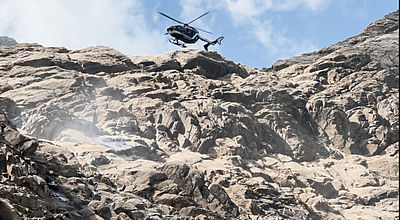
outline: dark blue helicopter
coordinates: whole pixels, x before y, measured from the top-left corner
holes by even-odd
[[[161,12],[158,12],[162,15],[182,25],[175,25],[168,28],[167,29],[167,34],[171,35],[173,38],[169,39],[170,42],[181,47],[186,47],[185,43],[192,44],[196,43],[199,39],[207,43],[204,46],[205,50],[208,50],[208,46],[218,44],[216,43],[221,44],[221,42],[223,38],[222,36],[213,41],[211,41],[199,35],[199,31],[198,30],[202,31],[206,33],[212,34],[212,33],[201,29],[190,26],[188,25],[190,24],[204,16],[208,14],[210,12],[207,12],[187,23],[184,23],[165,14]]]

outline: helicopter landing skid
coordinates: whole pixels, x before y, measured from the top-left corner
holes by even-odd
[[[186,45],[184,43],[180,43],[177,39],[171,39],[173,38],[169,39],[169,42],[178,46],[183,47],[181,48],[186,48]]]

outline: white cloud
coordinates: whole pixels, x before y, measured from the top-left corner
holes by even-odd
[[[237,21],[243,21],[244,19],[253,17],[258,16],[264,13],[264,12],[272,7],[272,1],[258,0],[223,0],[226,4],[226,8],[231,14],[233,19]]]
[[[290,36],[285,36],[285,27],[275,26],[273,18],[267,12],[275,11],[273,12],[300,10],[305,11],[310,10],[316,12],[324,10],[332,0],[224,0],[220,1],[206,0],[180,0],[184,15],[189,15],[200,10],[212,9],[225,11],[230,14],[231,22],[241,33],[246,33],[247,40],[251,43],[251,41],[255,41],[261,44],[269,53],[282,58],[288,57],[302,53],[311,51],[316,49],[311,40],[305,39],[299,41],[294,39]]]
[[[144,14],[144,9],[139,0],[88,0],[82,1],[60,0],[39,0],[35,1],[27,0],[0,0],[0,35],[6,35],[14,38],[19,42],[36,42],[48,46],[64,46],[70,49],[75,49],[89,46],[102,45],[112,47],[124,53],[139,55],[159,53],[165,52],[169,47],[161,30],[153,29],[147,24]]]
[[[310,9],[314,11],[317,11],[322,9],[332,1],[330,0],[223,0],[227,7],[224,8],[228,9],[232,14],[238,15],[240,17],[245,16],[243,17],[258,16],[264,13],[268,10],[275,11],[282,11],[293,10],[302,6]]]
[[[126,54],[142,55],[163,53],[168,50],[177,49],[173,45],[169,44],[164,33],[165,29],[153,24],[161,17],[157,13],[145,14],[147,13],[142,1],[138,0],[87,0],[83,1],[75,0],[0,0],[0,35],[6,35],[14,38],[19,42],[36,42],[45,46],[63,46],[69,49],[76,49],[96,45],[105,45],[116,49]],[[223,22],[216,20],[216,13],[212,13],[193,23],[193,26],[210,31],[217,31],[222,29],[214,26],[226,23],[232,23],[238,33],[244,33],[248,41],[260,43],[271,53],[280,53],[285,50],[296,45],[313,45],[309,42],[304,44],[297,42],[289,36],[285,36],[283,28],[275,25],[273,18],[268,12],[272,11],[305,10],[318,11],[323,9],[332,0],[223,0],[219,1],[209,0],[179,0],[182,7],[182,14],[172,16],[187,22],[204,12],[210,10],[214,12],[218,10],[227,12],[230,16]],[[221,33],[213,35],[201,34],[207,38],[213,38]],[[193,46],[197,48],[202,48],[202,44]]]
[[[303,40],[299,42],[285,35],[285,30],[275,28],[270,20],[261,21],[253,18],[249,19],[251,25],[248,32],[250,37],[257,40],[262,45],[266,48],[268,53],[278,57],[279,59],[286,58],[291,56],[298,55],[305,52],[309,52],[317,49],[310,40]]]
[[[303,4],[304,3],[310,8],[314,11],[316,11],[324,9],[330,4],[331,0],[302,0]]]

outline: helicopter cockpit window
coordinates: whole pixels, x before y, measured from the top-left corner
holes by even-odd
[[[184,31],[184,30],[181,26],[177,26],[176,29],[176,30],[180,32]]]

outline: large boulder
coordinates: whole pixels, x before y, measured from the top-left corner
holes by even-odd
[[[68,56],[74,61],[81,65],[84,72],[92,74],[101,72],[112,73],[125,71],[135,69],[136,67],[131,61],[130,59],[121,53],[113,49],[107,47],[101,46],[94,47],[90,47],[78,50],[71,51]]]
[[[7,118],[13,119],[19,116],[20,116],[21,112],[20,108],[17,105],[13,100],[5,97],[0,97],[0,113],[4,113],[9,117]]]
[[[148,71],[164,71],[173,69],[181,71],[186,70],[191,70],[196,74],[204,76],[207,78],[214,79],[219,78],[225,76],[229,74],[236,74],[244,78],[249,75],[244,67],[238,65],[215,52],[188,49],[184,49],[184,50],[168,52],[163,55],[155,56],[141,57],[137,57],[131,56],[132,61],[137,65]]]

